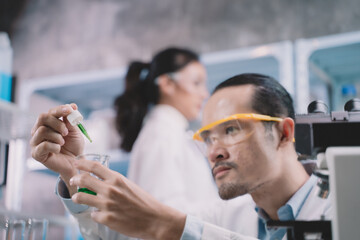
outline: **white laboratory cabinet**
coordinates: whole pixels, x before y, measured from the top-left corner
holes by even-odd
[[[351,99],[360,97],[360,32],[347,33],[308,39],[298,39],[295,43],[295,63],[297,99],[299,113],[307,113],[307,104],[314,100],[322,100],[328,105],[330,110],[335,111],[342,111],[345,103]]]
[[[295,99],[293,60],[293,45],[291,41],[284,41],[281,42],[257,46],[230,50],[205,54],[201,58],[206,67],[208,76],[208,88],[210,92],[221,82],[235,75],[245,73],[255,73],[268,75],[278,80]]]

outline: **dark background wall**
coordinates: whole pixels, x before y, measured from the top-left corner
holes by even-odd
[[[224,50],[280,41],[321,36],[360,30],[360,0],[226,0],[222,1],[216,0],[105,0],[33,0],[25,1],[26,5],[22,8],[11,30],[11,37],[14,50],[14,71],[18,76],[20,81],[26,79],[60,74],[121,67],[127,64],[130,59],[149,59],[154,52],[168,45],[177,45],[190,47],[202,53]]]

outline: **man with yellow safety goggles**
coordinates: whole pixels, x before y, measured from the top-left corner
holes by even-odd
[[[200,129],[194,134],[193,139],[204,143],[201,149],[206,156],[208,154],[207,149],[212,146],[216,142],[223,146],[230,146],[244,141],[250,137],[254,133],[254,129],[255,125],[252,123],[255,121],[280,122],[282,121],[282,118],[274,117],[269,116],[260,114],[252,113],[243,113],[239,114],[235,114],[227,117],[223,119],[218,120],[205,126]]]
[[[203,114],[202,128],[193,135],[193,139],[202,144],[203,149],[212,169],[212,173],[219,190],[219,194],[222,199],[231,199],[246,194],[250,194],[255,203],[258,216],[255,226],[257,231],[257,237],[261,239],[283,239],[287,231],[283,228],[269,229],[265,226],[268,220],[320,220],[322,215],[326,218],[331,218],[331,205],[330,200],[324,200],[316,197],[316,190],[317,176],[309,176],[298,159],[294,144],[294,111],[291,97],[287,91],[275,80],[270,77],[254,74],[242,74],[229,79],[217,86],[205,107]],[[209,232],[211,228],[204,224],[203,234]],[[248,216],[246,222],[253,222],[252,216]],[[218,235],[219,239],[229,239],[220,237],[224,235]]]
[[[207,210],[202,217],[208,221],[181,212],[163,204],[120,174],[105,167],[86,161],[70,161],[71,157],[64,159],[78,170],[90,172],[103,180],[95,179],[87,174],[78,174],[69,179],[69,188],[86,187],[100,194],[96,196],[83,193],[74,193],[71,198],[67,198],[68,204],[79,209],[76,213],[80,220],[88,222],[92,220],[105,225],[112,229],[111,233],[119,232],[129,236],[146,239],[217,240],[251,240],[255,237],[259,239],[286,239],[286,230],[282,228],[270,229],[266,225],[269,220],[316,220],[332,218],[330,198],[320,199],[317,195],[317,177],[313,175],[309,176],[299,161],[293,142],[295,125],[293,104],[290,95],[277,81],[270,77],[256,74],[241,74],[233,77],[218,85],[206,105],[203,112],[202,128],[193,136],[195,140],[205,143],[207,156],[221,199],[229,199],[244,200],[244,204],[225,210],[218,204]],[[60,150],[53,144],[38,147],[35,136],[33,140],[33,156],[37,154],[47,154]],[[58,131],[53,130],[54,136],[62,139],[60,128],[55,117],[45,121],[39,120],[38,124],[50,125]],[[98,210],[83,215],[85,205],[94,207]],[[55,112],[57,116],[64,116],[64,110],[58,107]],[[116,235],[101,239],[122,239]],[[235,231],[231,231],[212,224],[217,224]],[[253,201],[248,204],[249,193]],[[98,234],[97,229],[90,234]],[[50,155],[52,161],[54,156]]]

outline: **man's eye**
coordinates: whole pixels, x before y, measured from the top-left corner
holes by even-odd
[[[202,141],[206,143],[207,142],[210,140],[209,137],[209,136],[208,132],[205,131],[200,133],[200,137],[202,140]]]
[[[226,126],[225,133],[228,134],[235,134],[239,132],[241,130],[237,127],[233,126],[228,126],[227,128]]]
[[[205,136],[207,137],[203,137],[203,139],[204,143],[209,144],[211,143],[211,140],[209,136]]]

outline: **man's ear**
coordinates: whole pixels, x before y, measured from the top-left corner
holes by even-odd
[[[294,138],[295,124],[293,119],[291,118],[284,118],[282,122],[280,124],[280,144],[291,143],[295,142],[294,141]]]
[[[175,85],[173,80],[165,74],[162,75],[157,78],[157,83],[159,87],[160,93],[162,93],[166,95],[172,95],[175,91]]]

